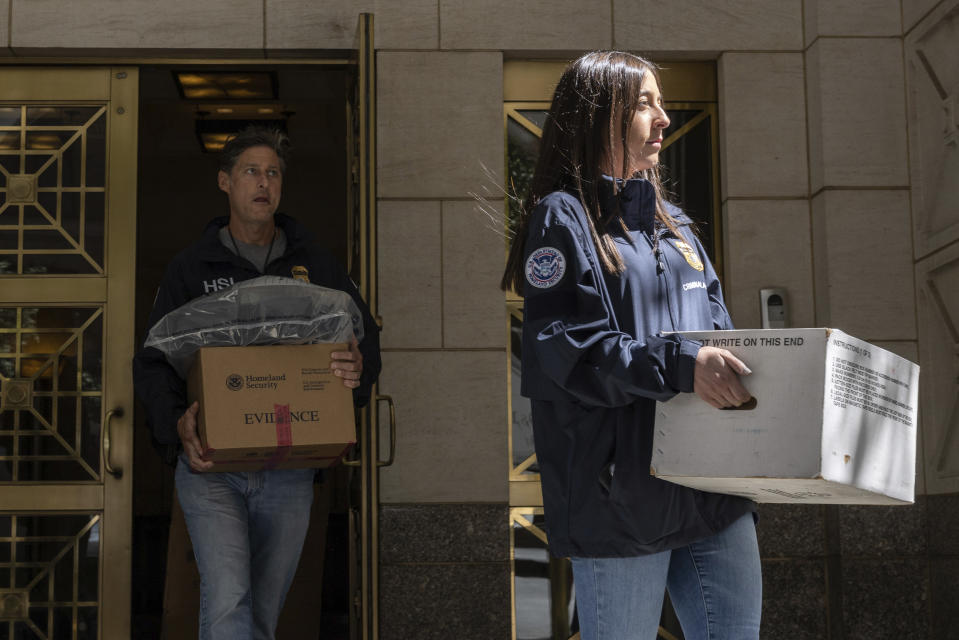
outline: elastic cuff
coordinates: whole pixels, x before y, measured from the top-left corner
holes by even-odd
[[[694,379],[696,358],[702,345],[699,341],[681,338],[679,345],[678,368],[678,376],[679,391],[689,393],[694,391]]]

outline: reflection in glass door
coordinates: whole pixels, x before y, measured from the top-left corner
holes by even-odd
[[[132,69],[7,69],[0,69],[5,101],[0,102],[0,486],[0,638],[76,640],[129,637],[131,446],[128,417],[132,399],[129,364],[133,349],[132,314],[137,75]]]

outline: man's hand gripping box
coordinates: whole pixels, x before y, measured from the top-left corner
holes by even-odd
[[[352,391],[330,370],[331,352],[348,350],[344,344],[313,344],[203,348],[199,350],[188,377],[188,402],[199,401],[198,431],[207,459],[216,463],[212,471],[241,471],[282,468],[327,467],[337,463],[355,443],[355,423]]]
[[[694,332],[682,332],[683,336],[729,351],[746,363],[753,373],[741,379],[755,400],[738,409],[716,410],[693,394],[683,394],[657,406],[651,473],[657,477],[705,491],[738,495],[760,502],[863,504],[910,504],[914,498],[919,367],[905,359],[834,329],[780,329]]]

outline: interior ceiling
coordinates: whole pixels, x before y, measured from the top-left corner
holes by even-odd
[[[148,117],[143,124],[148,130],[152,129],[160,134],[142,142],[154,152],[166,155],[199,150],[199,145],[194,132],[194,123],[200,111],[208,112],[202,117],[209,119],[225,119],[241,116],[265,105],[290,114],[290,123],[297,131],[297,140],[308,140],[315,134],[321,135],[328,124],[326,117],[317,118],[318,113],[342,115],[345,98],[346,70],[324,67],[312,69],[296,69],[272,68],[276,75],[277,99],[261,101],[229,101],[221,99],[208,101],[188,100],[181,96],[174,74],[175,68],[145,67],[140,70],[140,91],[142,116]],[[235,114],[216,114],[216,107],[235,106]],[[170,125],[179,130],[189,129],[189,135],[168,135]],[[230,68],[231,73],[240,74],[243,70]],[[275,116],[263,116],[271,120],[281,116]],[[255,73],[263,69],[252,68]]]

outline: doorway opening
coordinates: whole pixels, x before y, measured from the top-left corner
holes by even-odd
[[[280,211],[291,215],[311,231],[315,239],[346,267],[350,248],[350,191],[352,181],[348,99],[355,84],[354,71],[347,65],[260,65],[243,67],[211,64],[201,68],[170,65],[144,66],[140,70],[137,201],[136,338],[139,346],[149,329],[146,325],[156,291],[168,263],[179,252],[196,241],[212,218],[229,214],[226,197],[216,186],[218,153],[204,149],[202,131],[225,131],[247,119],[281,120],[292,141],[291,159],[284,175]],[[196,604],[188,599],[197,592],[189,568],[193,552],[174,543],[170,557],[167,552],[174,504],[173,471],[154,450],[142,415],[137,411],[134,443],[133,548],[132,638],[154,638],[164,624],[164,637],[186,637],[195,620],[175,618],[193,615]],[[349,638],[351,609],[350,584],[350,504],[351,468],[339,467],[316,485],[315,513],[297,577],[279,625],[283,638],[316,638],[320,630],[323,638]],[[241,75],[246,72],[270,79],[273,94],[252,99],[221,94],[206,98],[193,97],[176,78],[184,72]],[[290,612],[304,607],[315,619],[289,621]],[[316,616],[318,602],[322,602],[322,616]],[[317,529],[327,522],[329,512],[327,531]]]

